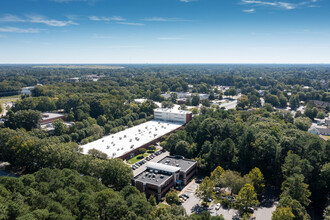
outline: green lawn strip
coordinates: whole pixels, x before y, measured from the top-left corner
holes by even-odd
[[[330,136],[322,136],[324,137],[329,140],[330,140]]]
[[[148,156],[150,154],[148,153],[143,153],[145,154],[140,154],[132,158],[127,161],[129,164],[133,164]]]

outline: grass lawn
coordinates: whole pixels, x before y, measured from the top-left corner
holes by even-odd
[[[159,203],[157,206],[159,207],[157,208],[165,208],[170,207],[170,206],[163,203]]]
[[[146,153],[144,154],[140,154],[132,158],[127,161],[129,164],[134,164],[144,158],[148,156],[149,154],[150,153]]]
[[[2,106],[6,103],[10,102],[14,102],[18,100],[20,97],[20,95],[14,95],[16,96],[1,97],[0,100],[0,104],[3,108],[5,106]],[[1,113],[3,113],[2,111]]]
[[[330,140],[330,136],[322,136],[324,137],[329,140]]]

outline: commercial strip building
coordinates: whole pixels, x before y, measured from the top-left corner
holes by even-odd
[[[153,162],[148,162],[146,170],[142,172],[136,176],[132,179],[132,185],[136,187],[139,191],[147,194],[147,196],[154,195],[159,201],[169,190],[169,189],[175,186],[184,186],[188,183],[190,178],[194,175],[197,169],[197,161],[186,159],[181,156],[167,156],[157,163]]]
[[[177,94],[177,98],[180,99],[185,99],[189,97],[190,99],[193,94],[189,92],[172,92],[168,93],[161,94],[161,96],[162,96],[166,99],[170,98],[171,97],[171,93],[175,93]],[[201,93],[197,94],[200,98],[201,101],[205,99],[209,98],[209,94],[206,94]]]
[[[108,155],[109,158],[120,158],[124,160],[130,159],[138,154],[140,148],[145,148],[158,142],[159,142],[162,137],[183,128],[183,125],[190,121],[192,118],[192,113],[188,111],[175,110],[171,109],[164,109],[160,108],[154,110],[154,120],[141,124],[117,133],[106,136],[100,139],[81,146],[83,150],[83,154],[88,154],[88,150],[94,149],[98,150]]]

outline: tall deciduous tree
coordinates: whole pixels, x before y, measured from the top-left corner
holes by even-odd
[[[239,192],[235,202],[240,211],[244,213],[247,212],[250,207],[259,205],[259,202],[257,198],[257,194],[255,191],[254,187],[250,184],[246,184]]]
[[[265,185],[265,181],[262,173],[259,168],[256,167],[250,171],[246,176],[252,183],[257,193],[260,194],[264,192]]]
[[[210,177],[213,182],[214,182],[215,186],[220,186],[221,182],[221,177],[222,179],[224,172],[225,174],[225,170],[220,166],[217,166],[219,167],[215,167],[217,168],[212,172]]]
[[[214,196],[214,191],[213,189],[215,185],[213,181],[208,177],[207,177],[205,178],[204,178],[200,185],[198,187],[195,193],[197,197],[205,201],[209,198],[213,198]]]
[[[272,220],[293,220],[295,216],[294,215],[292,212],[292,209],[289,207],[279,207],[273,212],[272,216]]]

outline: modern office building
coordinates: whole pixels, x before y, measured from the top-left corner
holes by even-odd
[[[180,110],[176,109],[162,108],[157,108],[159,109],[154,109],[154,119],[157,120],[173,122],[177,122],[185,124],[192,120],[192,113],[189,111]]]
[[[159,201],[169,190],[169,189],[175,186],[184,186],[188,183],[190,178],[195,174],[197,167],[197,161],[186,159],[181,156],[177,156],[173,157],[169,156],[162,159],[159,163],[149,162],[148,161],[146,170],[134,177],[132,181],[132,185],[133,185],[142,192],[146,193],[147,196],[154,195]]]

